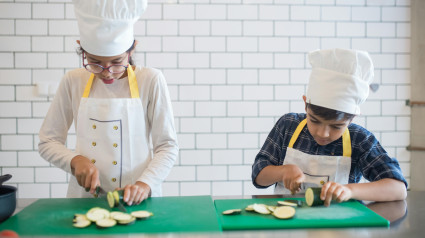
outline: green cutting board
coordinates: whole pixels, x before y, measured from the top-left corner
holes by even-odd
[[[7,229],[14,230],[20,235],[88,235],[92,234],[101,235],[115,234],[150,233],[187,232],[221,232],[211,196],[189,196],[187,197],[160,197],[150,198],[135,206],[126,206],[127,212],[138,210],[147,210],[155,214],[147,220],[137,220],[133,225],[117,225],[110,228],[98,229],[94,223],[85,228],[77,228],[73,227],[73,216],[77,213],[86,213],[90,208],[97,207],[107,208],[109,210],[118,210],[109,208],[105,199],[87,198],[42,199],[38,200],[15,215],[11,217],[0,225],[0,230]]]
[[[341,203],[333,203],[328,207],[321,206],[315,207],[309,207],[305,204],[301,207],[296,207],[296,214],[292,219],[284,220],[278,219],[271,215],[264,215],[254,212],[249,212],[244,210],[248,205],[256,203],[264,204],[273,206],[277,206],[277,201],[286,200],[282,198],[265,198],[261,199],[222,199],[214,201],[219,220],[223,230],[273,229],[306,228],[330,228],[353,227],[388,227],[390,222],[385,219],[357,201],[352,200]],[[242,213],[237,215],[223,215],[222,212],[229,209],[242,209]],[[295,199],[305,201],[303,198],[290,198],[291,200]]]

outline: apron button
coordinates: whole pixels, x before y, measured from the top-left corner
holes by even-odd
[[[322,179],[320,182],[321,185],[324,185],[325,183]]]
[[[92,146],[96,146],[96,142],[92,142]]]
[[[116,165],[117,165],[117,161],[113,161],[113,164]]]
[[[331,152],[332,157],[334,154],[334,152]]]
[[[114,143],[113,146],[114,147],[116,148],[118,146],[117,143]]]
[[[112,182],[116,182],[116,178],[112,178]]]
[[[96,125],[95,124],[91,127],[94,129],[96,129]]]
[[[95,159],[92,159],[91,162],[92,163],[94,164],[96,161]]]
[[[118,129],[118,126],[114,126],[113,129],[116,130]]]

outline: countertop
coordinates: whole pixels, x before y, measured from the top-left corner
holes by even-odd
[[[351,228],[345,229],[341,228],[335,229],[293,229],[246,231],[225,232],[217,234],[207,234],[203,233],[197,234],[189,233],[191,234],[179,233],[180,234],[169,233],[157,235],[133,234],[124,237],[246,237],[246,238],[255,237],[288,237],[295,238],[300,237],[304,238],[309,237],[322,238],[342,237],[347,238],[356,237],[401,237],[406,238],[425,237],[423,233],[425,221],[425,191],[408,191],[407,199],[402,201],[388,202],[364,202],[368,207],[383,217],[390,221],[390,228]],[[15,214],[24,208],[38,199],[18,199]],[[238,196],[214,197],[214,199],[224,198],[228,199],[268,197],[280,197],[276,195],[269,195],[267,196],[254,196],[244,197]],[[110,237],[117,237],[119,236],[107,236]],[[97,236],[88,236],[92,238]]]

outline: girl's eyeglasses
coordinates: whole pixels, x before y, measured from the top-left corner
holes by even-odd
[[[102,65],[92,63],[84,64],[85,54],[83,51],[82,55],[83,65],[86,70],[92,73],[96,73],[95,74],[103,72],[105,70],[106,70],[113,74],[122,73],[126,70],[127,70],[128,66],[122,65],[109,65],[111,66],[104,68],[106,67],[100,66]],[[129,61],[130,54],[128,54],[128,63]]]

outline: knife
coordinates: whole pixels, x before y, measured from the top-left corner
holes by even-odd
[[[106,198],[107,201],[107,194],[107,193],[102,187],[98,186],[97,185],[96,190],[94,196],[97,198]],[[126,209],[121,202],[118,202],[118,206],[117,206],[119,210],[125,213],[127,213],[127,210]],[[108,200],[107,202],[108,203],[108,207],[109,205]]]

